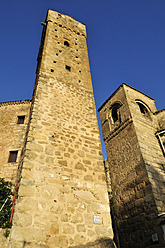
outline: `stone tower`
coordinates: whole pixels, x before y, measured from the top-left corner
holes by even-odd
[[[165,134],[165,112],[157,111],[153,99],[125,84],[123,84],[111,95],[99,109],[101,119],[103,136],[106,145],[111,177],[111,184],[114,201],[113,212],[114,225],[120,244],[120,248],[142,248],[151,246],[158,247],[165,247],[165,160],[163,152],[164,149],[162,145],[165,140],[159,143],[160,134]]]
[[[19,185],[18,198],[16,204],[9,244],[9,248],[24,247],[35,248],[40,247],[47,248],[64,247],[88,247],[112,247],[110,244],[113,237],[104,171],[100,140],[96,115],[86,43],[86,29],[84,25],[70,17],[48,9],[46,20],[43,24],[43,30],[40,48],[39,52],[35,86],[31,105],[30,118],[26,134],[25,143],[20,160],[18,174],[20,181]]]

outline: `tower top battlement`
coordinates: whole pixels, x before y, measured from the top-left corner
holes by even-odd
[[[45,21],[48,22],[52,22],[58,24],[59,24],[60,27],[64,27],[65,28],[73,31],[78,34],[82,35],[86,37],[86,26],[80,22],[69,16],[56,11],[54,11],[50,9],[48,9],[47,16]]]

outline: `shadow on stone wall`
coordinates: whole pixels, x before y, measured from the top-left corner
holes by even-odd
[[[117,247],[114,243],[112,239],[104,238],[102,238],[95,241],[96,242],[91,242],[87,244],[83,245],[73,246],[68,246],[68,248],[117,248]],[[12,243],[10,247],[14,247],[31,248],[47,248],[51,247],[49,245],[35,244],[36,243],[26,242],[24,241],[22,245],[22,242],[17,242],[13,244]],[[55,247],[57,247],[56,244]],[[61,245],[60,247],[62,248]]]
[[[164,199],[164,190],[162,176],[165,164],[161,164],[162,168],[162,174],[157,171],[153,165],[147,165],[147,169],[151,176],[151,172],[153,177],[148,177],[147,173],[140,164],[136,166],[136,171],[139,175],[135,178],[130,176],[130,180],[128,179],[129,175],[124,179],[122,183],[123,187],[122,191],[122,195],[120,195],[120,201],[111,208],[112,215],[112,219],[114,219],[118,234],[120,242],[120,247],[125,248],[154,247],[164,247],[163,230],[161,226],[163,224],[165,224],[165,217],[158,217],[158,208],[162,208],[160,212],[164,212],[164,208],[165,204]],[[156,246],[152,240],[152,234],[158,233],[159,242]],[[158,198],[159,200],[156,205],[155,199]],[[117,234],[114,232],[116,236]]]
[[[100,239],[94,242],[91,242],[85,245],[76,246],[72,247],[74,246],[71,247],[71,246],[68,248],[117,248],[113,241],[114,240],[109,239],[105,239],[104,238]]]

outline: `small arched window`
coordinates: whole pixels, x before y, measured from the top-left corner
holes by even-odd
[[[121,122],[121,118],[119,108],[122,106],[118,103],[115,103],[112,107],[112,118],[114,123],[118,121],[119,121],[120,124]]]
[[[142,115],[148,118],[151,118],[149,112],[148,107],[142,102],[138,100],[136,100],[137,105],[138,104],[140,111]]]
[[[158,139],[162,150],[165,157],[165,130],[162,131],[158,132],[157,131],[156,135]]]
[[[68,47],[70,46],[69,42],[68,41],[64,41],[64,45]]]

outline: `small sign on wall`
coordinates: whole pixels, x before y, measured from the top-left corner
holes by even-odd
[[[101,220],[99,215],[94,215],[94,224],[101,224]]]
[[[158,237],[157,233],[153,233],[155,234],[152,234],[152,240],[153,242],[157,242],[159,240]]]

